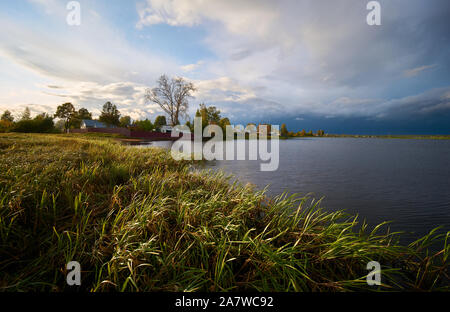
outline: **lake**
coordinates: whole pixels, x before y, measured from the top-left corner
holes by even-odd
[[[260,172],[260,161],[217,161],[207,162],[205,168],[221,169],[236,176],[240,181],[255,184],[259,189],[269,185],[268,195],[278,195],[285,191],[304,195],[309,194],[318,199],[324,197],[322,207],[330,211],[344,210],[353,215],[357,214],[371,225],[387,221],[394,221],[390,226],[393,231],[401,231],[408,232],[404,235],[403,244],[426,234],[432,229],[440,225],[444,227],[443,231],[450,231],[450,140],[379,139],[347,138],[309,138],[303,139],[280,140],[280,159],[279,170],[272,172]],[[171,142],[153,142],[154,146],[169,147]]]

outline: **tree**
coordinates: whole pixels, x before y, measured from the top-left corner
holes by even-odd
[[[283,123],[281,126],[280,133],[282,137],[288,137],[289,133],[287,129],[286,124]]]
[[[208,114],[206,109],[200,105],[200,109],[197,110],[196,113],[195,117],[197,118],[201,118],[202,122],[202,130],[203,130],[207,127],[209,123],[208,118]]]
[[[92,120],[92,115],[88,110],[84,108],[81,108],[77,111],[79,112],[74,112],[69,124],[69,127],[74,128],[80,128],[82,120]]]
[[[1,119],[3,121],[14,122],[14,118],[9,110],[7,110],[2,114]]]
[[[206,128],[207,126],[211,124],[220,125],[221,118],[220,111],[214,106],[207,107],[204,103],[202,103],[197,111],[195,116],[197,117],[201,117],[202,119],[202,129]]]
[[[194,130],[194,124],[193,124],[188,120],[185,125],[189,128],[191,132],[194,132],[195,128]]]
[[[1,119],[0,122],[0,133],[10,132],[9,131],[14,128],[14,123],[10,121]]]
[[[145,120],[135,121],[134,126],[135,127],[139,130],[144,131],[152,131],[154,130],[154,126],[150,120],[148,119]]]
[[[126,128],[131,125],[131,117],[129,116],[124,116],[120,118],[120,125],[121,127]]]
[[[208,124],[217,124],[220,122],[221,116],[221,111],[219,110],[214,106],[207,107],[203,102],[201,105],[200,103],[200,109],[201,111],[205,111],[206,113]]]
[[[157,131],[160,131],[161,127],[167,125],[166,117],[164,116],[157,116],[155,120],[154,125]]]
[[[55,123],[54,127],[55,125],[55,129],[56,129],[60,132],[64,132],[65,128],[65,121],[63,120],[59,120]]]
[[[70,103],[65,103],[57,107],[57,110],[54,116],[55,118],[59,118],[63,120],[65,120],[65,125],[64,130],[66,131],[69,129],[70,123],[75,114],[75,110],[74,106]]]
[[[185,117],[189,106],[188,99],[193,97],[191,93],[196,91],[196,89],[192,83],[186,81],[180,77],[169,79],[166,75],[162,75],[157,82],[158,86],[152,89],[147,89],[146,92],[145,99],[149,102],[158,104],[169,117],[172,126],[179,125],[179,117]]]
[[[77,118],[81,120],[92,120],[92,114],[85,108],[80,108],[77,113]]]
[[[227,126],[231,125],[230,120],[226,117],[221,119],[220,119],[219,123],[218,123],[220,127],[221,127],[224,134],[226,133],[226,126]]]
[[[21,117],[21,120],[29,120],[31,119],[31,115],[30,110],[28,107],[26,107]]]
[[[269,124],[265,124],[263,123],[258,125],[258,133],[261,133],[263,130],[265,126],[266,135],[270,135],[272,131],[271,125]]]
[[[33,119],[29,119],[21,120],[16,123],[12,131],[16,132],[29,133],[47,133],[54,132],[55,129],[54,126],[53,118],[45,113],[38,115]]]
[[[108,125],[119,126],[120,124],[120,113],[116,106],[110,102],[108,102],[103,105],[103,109],[101,114],[98,120]]]

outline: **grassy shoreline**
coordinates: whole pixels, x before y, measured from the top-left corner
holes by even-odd
[[[192,171],[192,163],[175,161],[162,149],[140,149],[121,145],[112,138],[93,138],[59,135],[3,134],[0,140],[0,291],[67,291],[65,266],[70,261],[79,261],[83,270],[81,291],[334,291],[450,290],[448,265],[450,250],[450,235],[430,235],[408,246],[399,246],[396,233],[388,233],[383,225],[371,232],[358,223],[358,219],[341,212],[328,212],[321,210],[319,202],[284,194],[274,198],[268,198],[263,191],[256,191],[247,185],[233,184],[221,173]],[[367,263],[374,260],[382,264],[382,286],[368,287],[365,280]],[[427,245],[441,241],[442,250],[434,254],[426,253]]]

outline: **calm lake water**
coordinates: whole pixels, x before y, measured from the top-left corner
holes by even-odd
[[[442,231],[450,231],[450,140],[373,139],[333,138],[310,138],[310,139],[280,140],[280,159],[279,170],[272,172],[260,172],[259,161],[214,161],[206,163],[205,168],[221,169],[236,176],[240,181],[254,183],[259,189],[269,185],[268,194],[277,195],[285,191],[293,193],[310,194],[316,198],[324,198],[321,206],[328,210],[345,210],[349,213],[358,215],[372,225],[387,221],[393,221],[390,227],[395,231],[407,231],[402,242],[406,243],[426,234],[432,229],[440,225],[444,227]],[[170,147],[169,142],[154,142],[154,146]]]

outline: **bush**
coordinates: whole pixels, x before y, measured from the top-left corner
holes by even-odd
[[[22,120],[16,123],[12,130],[13,132],[30,133],[53,133],[58,131],[55,129],[53,119],[48,116],[40,115],[35,118],[31,120]]]
[[[0,120],[0,133],[3,133],[11,131],[11,130],[14,126],[14,123],[10,121],[6,120]]]
[[[135,120],[134,126],[137,130],[144,131],[153,131],[155,128],[151,121],[147,119],[146,120],[136,121]]]

